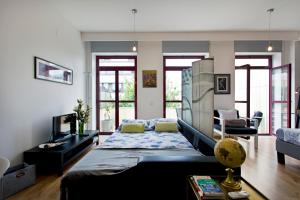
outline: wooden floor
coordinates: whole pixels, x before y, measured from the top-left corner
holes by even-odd
[[[293,200],[300,199],[300,161],[286,156],[286,164],[282,165],[278,164],[277,161],[275,147],[275,137],[265,136],[259,136],[259,148],[256,152],[254,149],[253,140],[249,141],[240,140],[247,151],[247,159],[242,167],[242,176],[266,196],[270,199],[279,200],[286,200],[284,199]],[[10,200],[20,200],[27,199],[34,200],[38,199],[45,200],[55,200],[59,199],[59,191],[61,177],[54,175],[47,176],[39,176],[35,185],[24,190],[7,199]]]
[[[256,152],[253,147],[253,139],[249,145],[245,142],[241,142],[247,151],[247,158],[245,162],[242,167],[242,176],[249,182],[266,196],[270,199],[279,200],[300,200],[300,161],[292,158],[288,156],[285,156],[286,160],[286,164],[282,165],[277,163],[277,154],[275,149],[275,145],[276,137],[272,136],[259,136],[259,148]]]

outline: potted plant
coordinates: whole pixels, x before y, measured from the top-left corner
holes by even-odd
[[[104,118],[105,119],[101,120],[101,127],[103,132],[108,132],[112,130],[113,128],[113,120],[111,118],[110,113],[113,107],[112,105],[108,103],[104,103]]]
[[[91,107],[90,109],[89,105],[86,105],[86,109],[84,109],[84,104],[82,100],[81,99],[77,99],[77,101],[78,105],[74,107],[73,111],[76,112],[76,117],[78,121],[78,129],[79,135],[82,135],[84,132],[84,125],[89,122],[89,118]]]

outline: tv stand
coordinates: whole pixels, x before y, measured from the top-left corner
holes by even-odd
[[[24,152],[24,162],[31,164],[36,164],[38,172],[56,172],[60,175],[63,173],[64,167],[74,160],[88,149],[95,143],[98,144],[99,139],[98,136],[98,131],[87,130],[84,132],[85,136],[81,136],[77,134],[67,138],[63,140],[64,144],[52,148],[42,149],[38,147],[38,146]]]

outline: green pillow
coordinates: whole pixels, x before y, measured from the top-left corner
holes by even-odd
[[[177,123],[175,122],[157,122],[155,125],[155,131],[158,132],[178,132],[178,130]]]
[[[121,133],[144,133],[144,131],[145,127],[143,123],[130,123],[126,124],[122,124],[121,131]]]

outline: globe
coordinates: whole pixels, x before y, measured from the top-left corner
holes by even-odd
[[[227,167],[231,168],[235,168],[241,166],[245,160],[246,156],[246,153],[242,145],[235,140],[230,138],[226,138],[217,142],[216,146],[215,144],[214,152],[216,159],[222,164]]]

